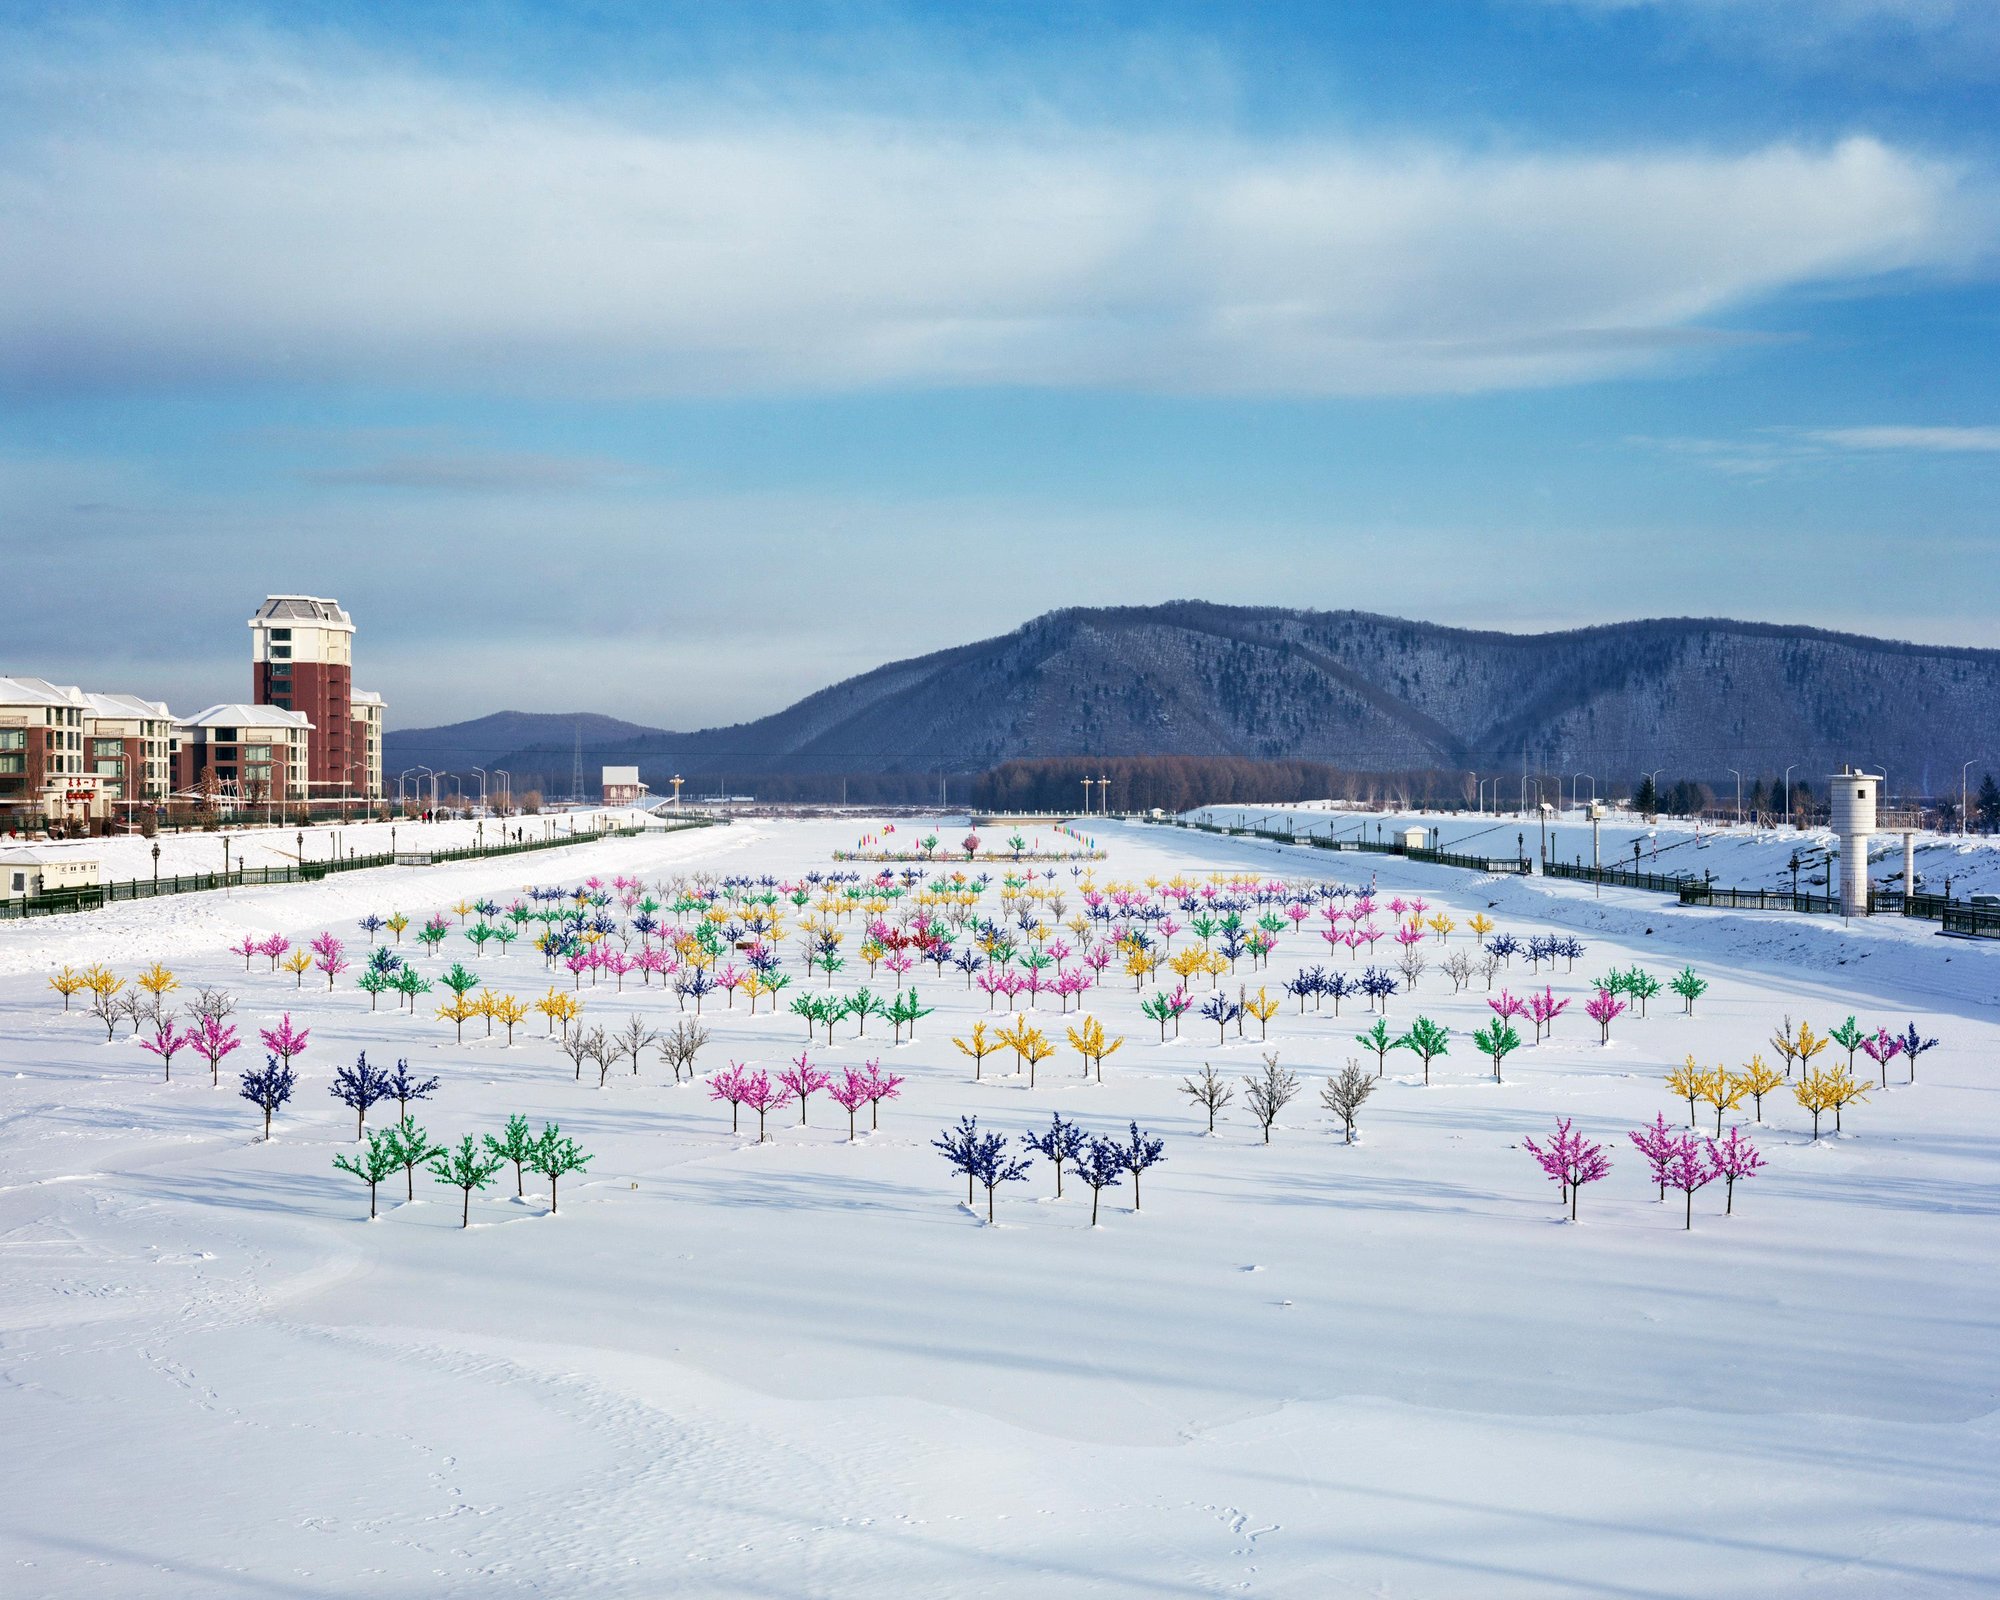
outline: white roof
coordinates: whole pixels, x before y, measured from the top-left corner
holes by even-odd
[[[602,785],[607,786],[621,785],[628,786],[639,785],[639,769],[635,766],[607,766],[602,768]]]
[[[102,718],[124,718],[148,720],[169,720],[172,714],[164,703],[148,701],[132,695],[87,693],[85,697],[92,715]]]
[[[359,689],[353,689],[350,693],[350,704],[355,705],[369,705],[381,708],[385,703],[381,695],[375,692]]]
[[[303,713],[273,706],[232,703],[213,706],[192,716],[175,719],[178,725],[184,727],[269,727],[286,726],[299,729],[310,729],[313,725]]]
[[[57,685],[37,677],[0,677],[0,704],[20,706],[37,706],[86,707],[89,699],[78,687]]]
[[[302,622],[322,627],[352,632],[354,625],[335,599],[301,595],[275,595],[268,596],[248,625],[252,627],[293,622]]]
[[[95,867],[99,864],[97,858],[72,856],[68,854],[46,854],[29,851],[19,851],[0,855],[0,868],[31,866],[60,866],[65,865]]]

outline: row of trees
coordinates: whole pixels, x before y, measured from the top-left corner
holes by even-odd
[[[1133,1183],[1133,1211],[1139,1211],[1141,1174],[1165,1159],[1164,1140],[1145,1133],[1132,1121],[1127,1139],[1088,1134],[1078,1124],[1055,1113],[1049,1130],[1019,1136],[1024,1149],[1047,1159],[1054,1168],[1056,1198],[1062,1197],[1065,1166],[1092,1191],[1091,1228],[1098,1226],[1099,1204],[1103,1191],[1119,1186],[1128,1175]],[[976,1116],[963,1116],[956,1127],[947,1129],[931,1142],[955,1172],[967,1178],[967,1208],[973,1207],[976,1187],[984,1187],[989,1226],[995,1221],[995,1193],[1002,1184],[1025,1180],[1034,1163],[1029,1155],[1016,1155],[1010,1141],[1002,1134],[981,1131]]]

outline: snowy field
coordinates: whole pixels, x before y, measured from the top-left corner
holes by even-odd
[[[2000,948],[1933,937],[1929,926],[1683,911],[1663,899],[1136,826],[1099,828],[1102,882],[1216,870],[1376,885],[1466,920],[1482,911],[1511,934],[1574,933],[1588,954],[1547,980],[1572,1009],[1496,1083],[1468,1037],[1489,1012],[1436,970],[1387,1005],[1395,1029],[1422,1011],[1453,1030],[1429,1088],[1399,1053],[1347,1146],[1317,1096],[1369,1018],[1360,999],[1303,1016],[1288,998],[1262,1047],[1190,1016],[1167,1045],[1116,976],[1083,1001],[1125,1044],[1093,1083],[1064,1048],[1032,1088],[997,1055],[979,1083],[952,1043],[988,1006],[955,972],[915,974],[930,1015],[900,1048],[847,1022],[813,1058],[837,1070],[875,1056],[908,1081],[857,1143],[827,1097],[773,1115],[770,1143],[659,1064],[579,1083],[535,1016],[508,1047],[405,1012],[228,953],[245,934],[334,932],[365,953],[356,918],[615,875],[825,873],[863,826],[759,822],[433,869],[394,869],[0,925],[0,1593],[9,1596],[1293,1596],[1957,1596],[2000,1590],[2000,1079]],[[1660,1204],[1625,1131],[1687,1114],[1662,1080],[1685,1057],[1741,1065],[1788,1015],[1822,1031],[1849,1015],[1943,1040],[1818,1142],[1789,1094],[1766,1096],[1758,1137],[1768,1162],[1724,1218],[1721,1185]],[[433,1134],[497,1133],[509,1112],[558,1123],[594,1156],[553,1215],[506,1179],[471,1202],[430,1179],[384,1184],[381,1220],[331,1158],[355,1150],[354,1117],[326,1089],[360,1049],[444,1080],[417,1112]],[[60,1001],[45,979],[60,964],[152,962],[234,993],[246,1038],[289,1013],[312,1037],[271,1143],[226,1066],[221,1090],[189,1054],[173,1070]],[[1108,1135],[1135,1120],[1167,1141],[1135,1215],[1129,1185],[1106,1191],[1099,1228],[1074,1177],[1059,1202],[1046,1163],[1001,1191],[993,1228],[928,1142],[963,1114],[1013,1135],[1058,1111]],[[1176,1084],[1207,1061],[1240,1076],[1271,1048],[1308,1083],[1265,1145],[1238,1097],[1213,1136]],[[1602,1045],[1581,1011],[1588,976],[1637,962],[1663,979],[1688,963],[1711,983],[1691,1017],[1665,992]],[[1564,1115],[1612,1150],[1573,1227],[1522,1145]],[[799,1019],[729,1008],[710,997],[703,1077],[734,1059],[776,1070],[805,1040]],[[533,999],[551,982],[529,940],[480,957],[456,934],[423,973],[463,960],[490,985]],[[671,1021],[675,1000],[638,976],[583,989],[586,1022]],[[1330,959],[1310,930],[1279,942],[1265,985]],[[794,992],[820,990],[785,941]],[[1521,958],[1494,985],[1530,988]]]
[[[1601,864],[1668,874],[1711,874],[1718,887],[1790,890],[1794,882],[1789,863],[1795,853],[1802,859],[1797,885],[1801,892],[1827,894],[1825,854],[1839,852],[1830,828],[1774,828],[1606,818],[1598,827]],[[1294,831],[1341,835],[1392,838],[1406,825],[1437,829],[1441,848],[1498,858],[1515,856],[1517,849],[1536,859],[1541,845],[1541,828],[1534,817],[1417,812],[1367,813],[1333,810],[1320,805],[1204,807],[1188,815],[1229,825],[1260,825],[1282,829],[1289,818]],[[1918,831],[1914,839],[1919,891],[1943,893],[1948,881],[1953,898],[2000,891],[2000,838]],[[1591,825],[1583,813],[1571,809],[1552,816],[1548,830],[1551,859],[1588,865],[1592,858]],[[1873,837],[1869,854],[1871,880],[1879,887],[1902,889],[1903,844],[1900,832],[1883,832]]]

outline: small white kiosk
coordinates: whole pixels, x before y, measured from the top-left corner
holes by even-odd
[[[0,855],[0,900],[19,900],[71,889],[96,887],[100,881],[99,862],[94,859],[61,854],[19,851]]]

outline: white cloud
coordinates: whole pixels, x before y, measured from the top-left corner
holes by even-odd
[[[1807,438],[1841,449],[1864,451],[1904,451],[1946,453],[2000,453],[2000,426],[1864,426],[1809,431]]]
[[[31,113],[0,146],[0,382],[19,386],[264,379],[606,394],[990,384],[1127,387],[1164,391],[1312,393],[1453,392],[1563,383],[1685,362],[1729,335],[1703,326],[1789,289],[1962,263],[1973,249],[1966,179],[1952,168],[1868,138],[1731,153],[1490,154],[1431,147],[1040,133],[853,120],[751,123],[709,110],[688,124],[664,108],[585,108],[350,61],[315,67],[266,49],[16,78],[12,99]]]

